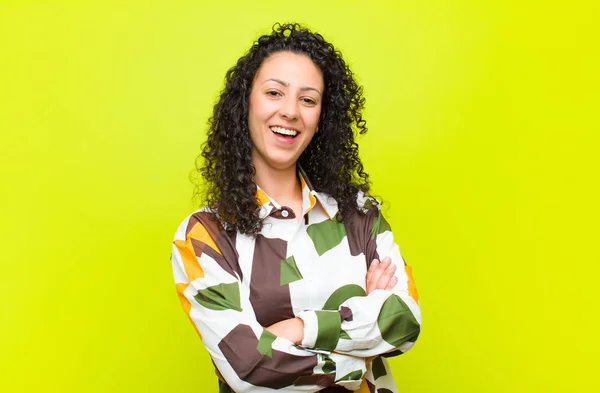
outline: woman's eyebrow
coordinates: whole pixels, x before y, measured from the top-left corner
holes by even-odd
[[[272,81],[276,82],[286,87],[289,87],[289,83],[281,80],[279,79],[271,78],[264,81],[263,84],[267,82]],[[300,91],[305,91],[310,90],[315,91],[320,94],[323,94],[316,88],[306,86],[308,87],[302,87],[301,86]]]

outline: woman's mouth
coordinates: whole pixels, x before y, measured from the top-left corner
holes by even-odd
[[[272,132],[278,136],[289,139],[293,139],[300,133],[296,130],[277,126],[272,126],[270,127],[269,127]]]

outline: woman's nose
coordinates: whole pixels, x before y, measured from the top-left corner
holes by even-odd
[[[279,111],[281,116],[291,119],[296,119],[299,114],[298,101],[294,98],[290,97],[286,97],[283,101]]]

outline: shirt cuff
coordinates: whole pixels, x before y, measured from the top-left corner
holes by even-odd
[[[339,340],[341,329],[341,317],[338,311],[329,311],[315,310],[302,312],[297,315],[304,323],[304,337],[302,341],[302,346],[308,348],[331,351],[335,349]]]

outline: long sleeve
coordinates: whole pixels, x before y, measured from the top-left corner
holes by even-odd
[[[369,357],[383,354],[394,355],[406,352],[412,347],[420,332],[421,316],[417,293],[412,276],[411,268],[406,265],[395,242],[391,229],[378,207],[364,199],[365,206],[369,211],[366,216],[354,220],[353,225],[347,225],[349,238],[351,250],[353,244],[360,244],[356,247],[364,254],[368,265],[375,258],[390,257],[393,264],[397,266],[395,276],[399,279],[393,290],[374,290],[367,296],[362,292],[340,302],[338,306],[332,309],[304,311],[298,315],[304,322],[304,339],[301,345],[306,348],[313,348],[361,357]]]
[[[275,388],[291,392],[314,392],[330,386],[342,386],[351,390],[358,389],[366,370],[364,359],[335,353],[317,353],[302,348],[285,339],[273,335],[258,323],[246,290],[242,284],[242,271],[239,267],[236,248],[234,242],[211,217],[208,212],[198,212],[185,219],[178,229],[173,243],[172,266],[178,294],[184,310],[199,334],[214,363],[229,386],[238,393],[268,392]]]

